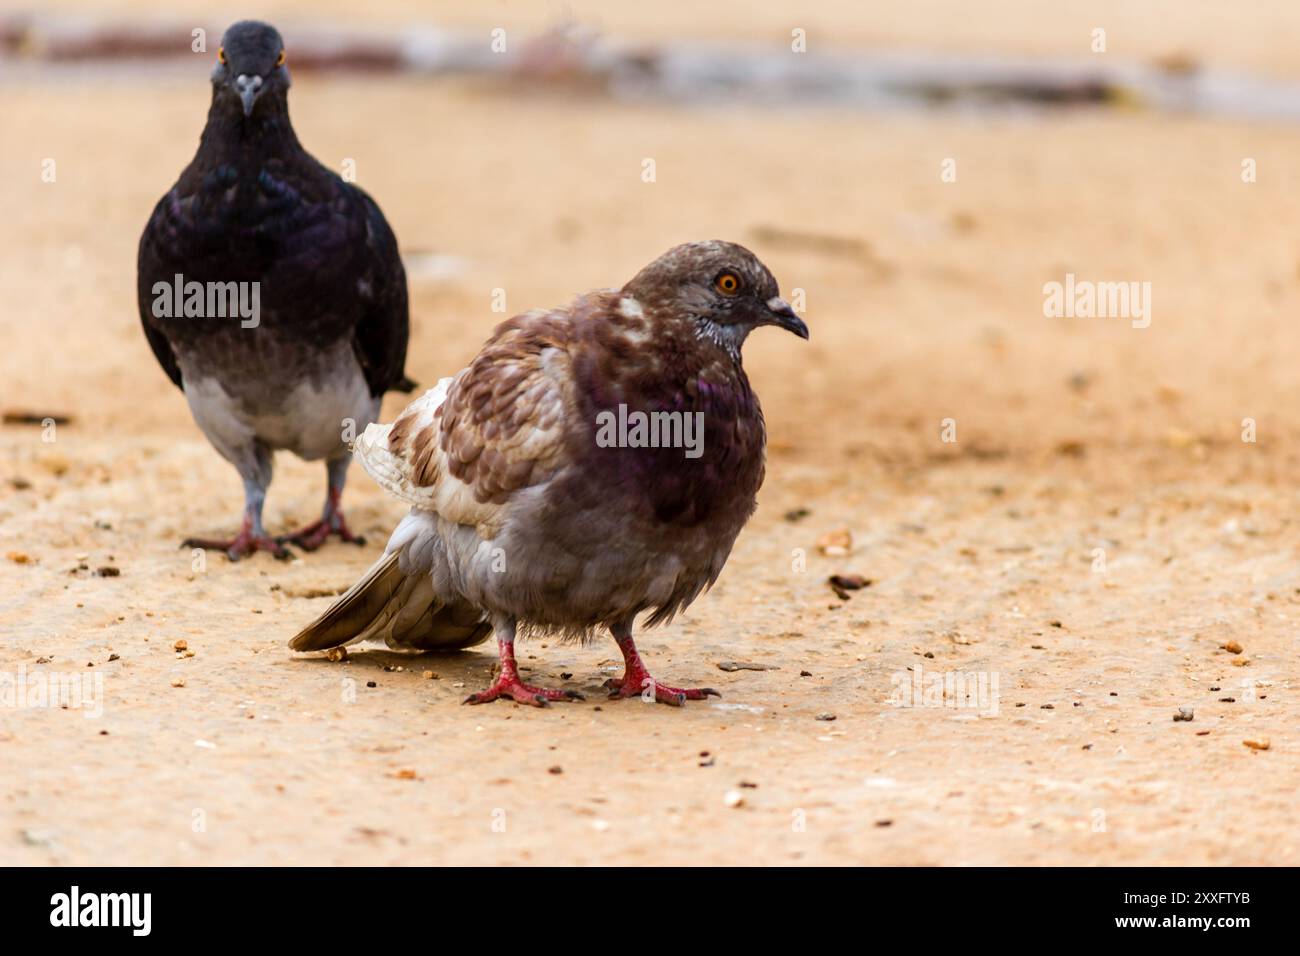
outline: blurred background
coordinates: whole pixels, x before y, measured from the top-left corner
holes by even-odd
[[[134,243],[151,207],[193,154],[210,96],[206,74],[222,29],[238,14],[272,19],[286,36],[295,81],[291,113],[306,148],[336,171],[348,162],[391,219],[409,265],[414,319],[413,373],[427,383],[460,367],[495,323],[490,290],[505,288],[510,312],[560,302],[581,289],[619,284],[672,243],[709,236],[745,242],[771,265],[785,289],[803,288],[813,341],[797,355],[775,336],[755,337],[749,360],[777,432],[840,455],[878,444],[907,456],[933,452],[933,422],[957,416],[968,448],[1007,451],[1081,443],[1119,448],[1162,438],[1201,444],[1232,437],[1242,416],[1300,398],[1277,348],[1298,292],[1297,246],[1291,235],[1300,80],[1286,41],[1300,24],[1300,8],[1284,2],[1253,4],[1248,18],[1213,2],[965,3],[638,3],[266,2],[254,10],[193,2],[58,0],[32,7],[6,2],[0,17],[5,230],[9,247],[0,268],[8,298],[5,396],[113,418],[113,429],[189,428],[183,405],[152,368],[134,316]],[[1116,320],[1044,319],[1042,285],[1070,273],[1097,281],[1151,281],[1154,323],[1143,331]],[[57,182],[42,183],[43,160],[57,162]],[[191,52],[193,30],[205,29],[207,50]],[[1242,182],[1245,159],[1255,161],[1256,182]]]

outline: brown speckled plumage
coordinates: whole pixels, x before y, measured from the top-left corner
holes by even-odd
[[[773,323],[806,337],[807,329],[779,297],[775,280],[751,252],[732,243],[712,242],[678,246],[643,270],[621,289],[589,293],[562,309],[530,312],[503,322],[470,365],[409,406],[391,426],[372,426],[358,443],[357,456],[381,485],[413,506],[394,533],[386,557],[397,575],[431,580],[430,609],[475,608],[507,644],[517,629],[584,637],[603,624],[629,645],[632,620],[645,611],[649,626],[668,620],[716,580],[738,533],[753,512],[764,473],[765,428],[761,410],[741,364],[740,347],[752,328]],[[600,424],[621,408],[701,425],[697,456],[680,447],[602,446]],[[335,610],[331,619],[310,625],[292,641],[296,649],[317,649],[365,636],[384,636],[394,645],[446,646],[422,616],[401,632],[389,627],[379,635],[368,618],[339,625],[345,614]]]

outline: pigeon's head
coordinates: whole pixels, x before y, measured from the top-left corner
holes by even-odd
[[[635,299],[649,314],[687,317],[695,323],[697,333],[736,354],[750,331],[759,326],[774,325],[807,339],[810,330],[781,296],[776,278],[752,252],[738,244],[721,241],[680,244],[641,270],[621,291]]]
[[[245,117],[250,117],[259,101],[272,101],[283,104],[291,81],[283,41],[278,31],[267,23],[247,20],[234,23],[224,34],[211,77],[216,97],[227,99],[231,107],[238,107]]]

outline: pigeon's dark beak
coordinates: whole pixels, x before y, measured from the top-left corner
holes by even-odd
[[[770,323],[778,326],[806,340],[809,339],[809,331],[806,325],[796,314],[791,306],[783,299],[779,297],[773,297],[766,302],[770,318]]]
[[[245,117],[250,116],[255,102],[263,87],[262,76],[241,74],[234,79],[235,88],[241,100]]]

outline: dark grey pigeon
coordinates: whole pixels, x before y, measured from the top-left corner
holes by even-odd
[[[765,430],[762,412],[741,364],[741,346],[753,328],[772,325],[807,339],[809,329],[780,296],[775,278],[750,251],[731,242],[683,244],[658,258],[622,287],[584,294],[565,308],[529,312],[501,324],[471,364],[415,401],[390,425],[371,425],[356,443],[362,465],[387,491],[411,505],[378,563],[327,611],[291,640],[295,650],[319,650],[375,637],[394,647],[426,649],[472,646],[495,633],[502,668],[491,686],[466,701],[479,704],[505,697],[528,705],[572,698],[576,694],[523,683],[513,654],[516,631],[586,639],[599,626],[609,628],[625,659],[625,674],[607,683],[613,697],[637,696],[674,705],[716,694],[710,688],[677,688],[651,678],[632,639],[633,620],[645,611],[647,626],[665,622],[716,580],[742,527],[753,512],[764,473]]]
[[[299,145],[286,107],[290,78],[282,37],[271,25],[243,20],[227,29],[211,76],[212,100],[198,151],[173,188],[158,202],[141,237],[138,254],[138,302],[145,333],[161,366],[185,395],[195,420],[216,450],[236,467],[244,482],[245,508],[241,530],[232,540],[187,539],[185,546],[223,549],[233,561],[259,549],[287,558],[286,541],[312,551],[333,534],[354,542],[339,505],[351,456],[346,440],[376,419],[383,394],[390,389],[409,391],[414,385],[403,374],[408,338],[408,306],[405,275],[393,234],[374,200],[315,160]],[[321,519],[292,534],[271,538],[262,526],[262,506],[272,475],[272,453],[280,448],[327,464],[328,490]]]

